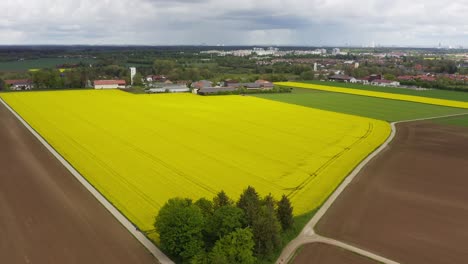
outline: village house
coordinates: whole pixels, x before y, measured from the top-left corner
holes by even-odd
[[[348,75],[335,74],[337,75],[333,75],[328,78],[330,81],[343,82],[351,82],[355,83],[356,81],[357,80],[353,77],[347,76]]]
[[[202,80],[192,83],[191,87],[195,89],[208,88],[213,86],[213,83],[211,81],[205,80]]]
[[[226,87],[237,86],[239,83],[239,81],[231,79],[227,79],[221,82],[221,86]]]
[[[118,88],[122,89],[126,87],[126,81],[124,80],[95,80],[94,83],[94,88],[97,89],[118,89]]]
[[[381,79],[376,79],[371,82],[371,85],[379,86],[390,87],[396,87],[400,86],[400,82],[396,81]]]
[[[30,90],[33,88],[33,84],[31,80],[27,79],[14,79],[12,80],[5,80],[5,85],[11,90],[19,91],[22,90]]]
[[[146,76],[146,81],[149,82],[164,82],[168,79],[165,76],[161,75],[150,75]]]

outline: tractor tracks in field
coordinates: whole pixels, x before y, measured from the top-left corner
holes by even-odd
[[[358,139],[348,146],[345,147],[345,148],[328,160],[313,172],[309,174],[309,177],[308,177],[296,187],[291,189],[293,190],[286,196],[290,199],[293,198],[296,194],[317,177],[320,173],[331,165],[346,153],[350,151],[353,147],[357,145],[369,137],[369,135],[373,132],[374,128],[374,127],[373,123],[369,122],[369,125],[364,135],[360,136]]]
[[[468,112],[463,113],[448,115],[425,118],[400,121],[390,123],[391,127],[391,133],[385,142],[373,152],[366,157],[343,181],[329,197],[303,229],[300,234],[285,247],[282,252],[276,263],[279,264],[285,264],[291,261],[296,251],[303,245],[311,243],[322,243],[341,248],[366,257],[381,263],[393,264],[397,264],[398,262],[349,244],[330,238],[325,237],[320,235],[315,232],[315,227],[339,196],[354,179],[365,167],[366,165],[388,147],[395,137],[396,133],[396,125],[400,123],[404,123],[429,120],[452,117],[468,115]]]

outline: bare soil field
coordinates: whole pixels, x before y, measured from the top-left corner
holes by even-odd
[[[84,263],[157,263],[154,257],[90,194],[4,106],[0,104],[0,263],[13,263],[17,264],[26,263],[40,264],[57,263],[79,264]]]
[[[388,148],[366,166],[363,170],[340,196],[318,224],[316,229],[319,234],[345,242],[402,263],[468,263],[468,128],[438,125],[428,122],[398,123],[396,136]]]
[[[336,263],[345,264],[374,264],[377,263],[367,258],[340,248],[325,244],[321,243],[312,243],[304,246],[298,255],[297,255],[292,263],[297,264],[338,264]]]

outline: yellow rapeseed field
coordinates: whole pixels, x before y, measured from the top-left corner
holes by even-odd
[[[389,99],[421,103],[437,105],[468,109],[468,102],[455,101],[451,100],[433,98],[416,96],[411,95],[397,94],[381,92],[339,87],[327,86],[322,85],[312,84],[293,82],[279,82],[274,84],[280,85],[301,88],[305,88],[325,91],[342,93],[375,97]]]
[[[356,165],[387,138],[391,128],[386,122],[292,105],[246,96],[219,96],[205,97],[188,94],[134,95],[119,91],[102,91],[86,90],[80,91],[9,93],[0,95],[7,102],[91,183],[142,230],[151,230],[154,218],[161,206],[169,199],[177,196],[194,198],[212,197],[222,189],[236,200],[246,185],[253,185],[262,196],[271,193],[277,198],[284,194],[290,195],[293,203],[295,215],[303,214],[317,207]]]

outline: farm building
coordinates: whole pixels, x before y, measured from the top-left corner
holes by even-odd
[[[207,88],[214,86],[212,85],[214,84],[210,81],[206,80],[202,80],[200,81],[199,81],[192,83],[191,87],[196,89]]]
[[[345,75],[338,74],[336,75],[330,76],[328,79],[331,81],[344,82],[348,82],[355,81],[355,78]]]
[[[260,84],[261,87],[265,89],[269,89],[270,87],[270,89],[274,88],[274,84],[271,82],[264,80],[258,80],[256,81],[255,82],[255,83]]]
[[[147,92],[148,93],[163,93],[167,92],[172,93],[179,93],[188,92],[191,90],[185,85],[171,84],[173,85],[165,85],[153,88],[148,89]]]
[[[122,88],[122,89],[126,87],[126,81],[124,80],[95,80],[94,83],[94,88],[97,89],[115,89]]]
[[[227,87],[232,88],[244,88],[248,90],[270,90],[274,88],[274,87],[273,83],[263,80],[258,80],[258,81],[251,83],[232,83],[227,86]]]
[[[12,80],[5,80],[5,82],[6,86],[13,90],[19,91],[20,90],[30,90],[33,88],[33,84],[31,80],[27,79],[16,79]]]
[[[201,95],[205,95],[216,94],[224,92],[232,92],[237,90],[237,88],[229,87],[221,87],[219,88],[205,88],[199,89],[197,90],[197,94]]]

